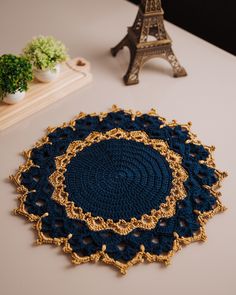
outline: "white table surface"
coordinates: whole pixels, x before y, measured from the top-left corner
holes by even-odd
[[[166,27],[174,42],[174,49],[179,59],[188,71],[188,77],[176,79],[172,78],[172,71],[167,63],[158,59],[150,61],[144,68],[140,76],[140,84],[136,86],[124,86],[121,78],[126,70],[128,59],[128,50],[123,50],[116,59],[110,56],[109,48],[116,44],[126,33],[126,27],[132,24],[138,8],[122,0],[102,0],[98,1],[86,0],[35,1],[31,0],[1,0],[0,34],[1,38],[0,53],[19,53],[21,49],[31,37],[39,34],[52,35],[64,41],[72,56],[82,55],[91,61],[94,80],[89,86],[6,130],[0,134],[0,179],[1,183],[0,198],[1,202],[0,211],[1,236],[0,261],[0,293],[4,295],[55,294],[59,295],[72,294],[137,294],[193,294],[222,294],[231,295],[236,294],[236,249],[236,202],[235,191],[236,169],[235,147],[236,143],[235,126],[236,94],[236,58],[229,54],[167,22]],[[23,161],[19,153],[28,148],[38,139],[43,136],[45,128],[50,125],[54,126],[70,119],[79,112],[107,111],[115,103],[121,107],[147,111],[153,107],[157,108],[160,114],[169,120],[176,119],[181,123],[193,121],[193,130],[205,144],[216,145],[215,157],[218,168],[228,171],[229,177],[224,181],[222,191],[224,204],[230,209],[223,214],[215,216],[207,225],[208,242],[201,244],[193,244],[176,254],[172,261],[172,265],[166,268],[156,264],[144,264],[131,268],[126,276],[122,277],[112,268],[99,264],[89,264],[73,267],[68,258],[59,248],[48,246],[33,247],[34,235],[30,224],[23,219],[11,216],[10,211],[16,207],[16,199],[15,188],[9,183],[8,178]]]

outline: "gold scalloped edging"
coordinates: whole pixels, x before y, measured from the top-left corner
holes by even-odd
[[[70,245],[69,241],[72,237],[72,234],[69,234],[67,238],[51,238],[46,236],[42,231],[42,218],[47,217],[49,213],[46,213],[40,217],[38,215],[37,219],[32,220],[28,213],[28,219],[34,222],[34,229],[36,229],[38,236],[36,243],[38,245],[49,244],[53,244],[57,246],[62,246],[63,252],[71,255],[71,260],[73,264],[79,265],[84,263],[101,261],[108,265],[112,265],[116,267],[120,270],[121,274],[126,274],[128,269],[132,266],[141,263],[145,261],[150,263],[155,262],[163,262],[166,266],[170,264],[171,259],[175,253],[182,249],[182,246],[187,245],[193,242],[200,241],[204,242],[207,238],[205,229],[205,225],[209,218],[212,218],[216,213],[222,212],[226,209],[218,199],[216,206],[212,211],[201,213],[197,211],[195,213],[198,214],[198,220],[200,224],[200,228],[198,232],[194,233],[194,237],[183,238],[185,237],[179,237],[177,233],[173,233],[175,238],[173,244],[173,249],[167,253],[162,255],[156,255],[145,251],[144,245],[140,245],[140,251],[136,254],[134,258],[126,263],[116,260],[110,257],[106,252],[106,245],[104,244],[101,250],[89,256],[82,257],[73,251]]]
[[[182,157],[170,149],[168,145],[165,141],[157,139],[150,139],[144,131],[134,131],[128,132],[119,128],[115,128],[105,133],[97,132],[93,132],[87,136],[84,140],[73,141],[68,147],[66,153],[57,157],[55,161],[56,169],[49,178],[49,180],[55,189],[51,198],[66,208],[67,216],[72,219],[77,219],[85,221],[90,229],[94,231],[106,230],[110,229],[119,234],[126,235],[136,228],[149,229],[155,228],[159,219],[172,217],[175,213],[176,202],[185,198],[186,194],[184,183],[188,177],[187,173],[181,165],[182,163]],[[172,171],[172,187],[169,196],[166,197],[166,202],[160,205],[158,209],[152,209],[150,214],[143,214],[140,219],[134,217],[127,221],[121,218],[119,221],[115,222],[111,219],[104,220],[104,218],[100,216],[92,216],[91,212],[84,212],[82,208],[76,206],[74,202],[69,200],[69,195],[66,191],[65,180],[64,174],[67,170],[67,166],[77,154],[86,148],[96,143],[110,139],[121,139],[137,141],[151,147],[162,155],[167,161]]]
[[[192,124],[190,121],[186,124],[179,124],[174,120],[170,123],[167,122],[165,118],[160,117],[155,109],[151,109],[148,115],[157,116],[164,123],[160,127],[168,126],[173,128],[177,125],[188,132],[190,139],[185,142],[202,146],[209,151],[209,155],[207,159],[199,162],[215,169],[216,176],[218,177],[217,183],[211,187],[206,187],[216,199],[216,205],[213,210],[206,212],[195,211],[198,216],[198,220],[200,224],[200,230],[192,237],[187,238],[183,237],[179,237],[177,233],[174,233],[175,237],[173,248],[170,252],[165,255],[156,255],[146,252],[143,245],[141,245],[141,250],[131,261],[124,263],[115,260],[106,253],[106,245],[103,246],[101,251],[93,254],[91,256],[81,257],[73,251],[69,244],[69,240],[72,236],[70,233],[67,238],[59,238],[55,239],[45,236],[41,231],[42,224],[41,219],[49,215],[46,213],[42,216],[38,216],[33,214],[29,214],[26,209],[24,203],[30,191],[21,184],[21,174],[31,168],[35,166],[31,160],[31,153],[34,148],[39,148],[45,144],[52,144],[47,136],[57,128],[64,128],[69,127],[75,129],[76,120],[88,116],[84,113],[81,113],[68,123],[64,123],[60,126],[56,127],[48,127],[46,136],[45,136],[34,144],[33,148],[22,153],[26,160],[26,163],[20,166],[16,174],[9,177],[15,183],[17,188],[19,204],[18,208],[12,211],[15,214],[26,217],[29,221],[34,223],[33,227],[37,230],[38,238],[36,242],[38,245],[45,244],[63,245],[63,251],[70,254],[74,264],[80,264],[88,262],[96,262],[100,260],[107,264],[113,265],[119,269],[122,274],[126,274],[128,268],[145,260],[148,262],[162,262],[169,266],[172,257],[175,253],[182,249],[182,245],[187,245],[193,242],[200,241],[205,241],[207,237],[205,227],[206,222],[216,214],[225,211],[226,207],[222,203],[220,199],[221,193],[217,191],[221,186],[221,183],[224,178],[227,177],[227,173],[216,170],[212,153],[216,147],[204,145],[198,140],[196,135],[190,130]],[[134,112],[131,110],[123,110],[126,113],[131,115],[133,120],[137,117],[142,115],[140,111]],[[91,116],[99,116],[100,120],[102,120],[107,116],[109,112],[106,113],[94,114],[88,114]],[[113,104],[111,112],[117,112],[122,110]]]

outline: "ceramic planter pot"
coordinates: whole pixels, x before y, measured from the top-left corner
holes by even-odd
[[[3,99],[4,102],[8,104],[15,104],[22,100],[25,96],[25,91],[17,91],[14,93],[8,93]]]
[[[58,77],[60,73],[60,64],[57,64],[54,70],[44,70],[46,71],[36,69],[35,71],[34,69],[34,75],[37,80],[41,82],[47,83],[52,81],[58,78]]]

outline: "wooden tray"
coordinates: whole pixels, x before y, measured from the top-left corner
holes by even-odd
[[[23,119],[37,112],[47,106],[55,102],[73,92],[79,89],[87,84],[92,81],[92,76],[90,72],[90,65],[88,61],[83,58],[77,57],[61,65],[61,71],[60,75],[58,79],[52,82],[48,83],[41,83],[35,80],[30,85],[25,97],[22,101],[17,104],[13,105],[8,105],[3,102],[0,102],[0,131],[5,129],[9,127]]]

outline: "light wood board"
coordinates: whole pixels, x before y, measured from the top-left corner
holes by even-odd
[[[73,92],[79,89],[87,84],[92,81],[92,76],[90,72],[90,67],[89,62],[82,58],[75,58],[61,65],[61,72],[59,78],[49,83],[42,83],[35,80],[31,83],[24,99],[18,103],[14,105],[10,105],[0,102],[0,131],[5,129],[35,113],[68,95]]]

